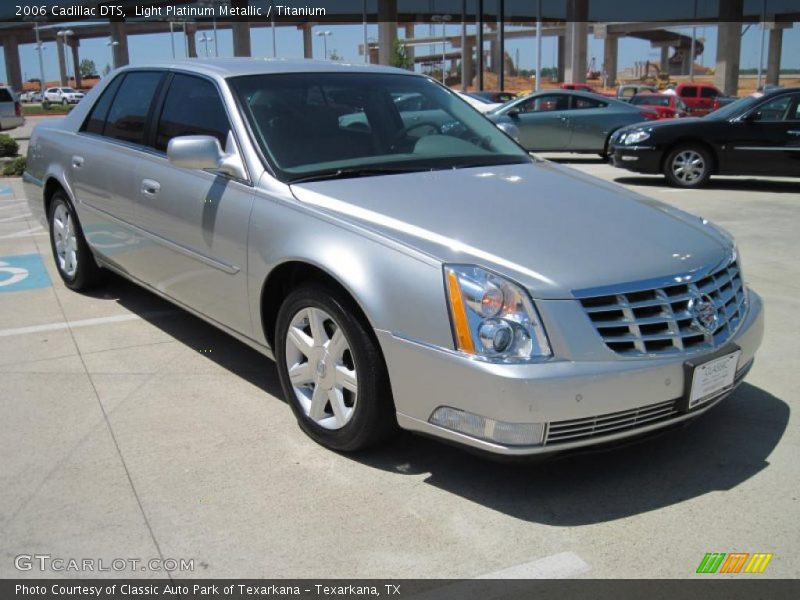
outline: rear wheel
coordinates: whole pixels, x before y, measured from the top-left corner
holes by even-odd
[[[283,303],[277,316],[275,350],[278,369],[283,391],[303,431],[321,445],[339,451],[357,451],[379,442],[390,434],[396,424],[387,371],[377,343],[366,325],[358,317],[353,302],[342,293],[326,286],[311,284],[292,292]]]
[[[62,191],[55,193],[51,201],[49,215],[49,223],[51,247],[58,272],[67,287],[76,291],[90,288],[98,283],[102,278],[102,271],[98,266],[85,239],[73,207]]]
[[[664,163],[663,172],[669,183],[675,187],[692,188],[701,187],[707,183],[711,174],[711,157],[709,153],[704,147],[694,144],[678,146],[668,154]]]

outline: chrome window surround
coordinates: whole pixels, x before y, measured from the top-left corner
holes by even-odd
[[[728,261],[704,275],[688,274],[672,277],[655,285],[651,282],[643,285],[629,284],[616,287],[581,291],[576,294],[588,317],[608,349],[620,355],[628,357],[657,356],[711,349],[720,345],[733,336],[743,320],[747,309],[746,291],[737,258],[734,254]],[[716,321],[711,327],[703,327],[693,309],[693,304],[703,299],[710,300],[713,304]]]

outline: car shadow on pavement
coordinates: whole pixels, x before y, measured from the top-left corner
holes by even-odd
[[[252,348],[210,324],[133,283],[109,272],[107,282],[99,289],[83,294],[104,300],[112,300],[199,354],[279,399],[284,399],[274,362]]]
[[[429,473],[426,483],[518,519],[556,526],[576,526],[615,520],[667,507],[711,492],[729,490],[741,484],[769,466],[769,456],[781,438],[788,422],[790,410],[786,403],[758,387],[744,383],[735,393],[701,417],[682,427],[668,429],[654,436],[641,438],[629,444],[527,462],[499,463],[432,440],[402,433],[392,442],[367,454],[352,457],[364,464],[401,475]]]
[[[719,190],[742,191],[773,193],[800,193],[800,182],[763,179],[741,179],[713,177],[702,189],[707,190]],[[663,176],[625,176],[615,178],[613,182],[624,185],[647,187],[659,187],[670,188]],[[676,190],[679,188],[671,188]]]

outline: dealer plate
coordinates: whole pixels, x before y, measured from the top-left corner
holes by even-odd
[[[703,404],[733,385],[741,350],[736,351],[711,360],[696,366],[693,370],[692,381],[689,397],[689,410]]]

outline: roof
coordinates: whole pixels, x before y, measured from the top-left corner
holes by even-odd
[[[234,76],[279,73],[347,72],[391,73],[412,75],[411,71],[390,67],[359,63],[342,63],[318,60],[304,59],[242,58],[211,58],[162,61],[142,63],[125,67],[139,69],[148,67],[186,70],[225,78]]]

